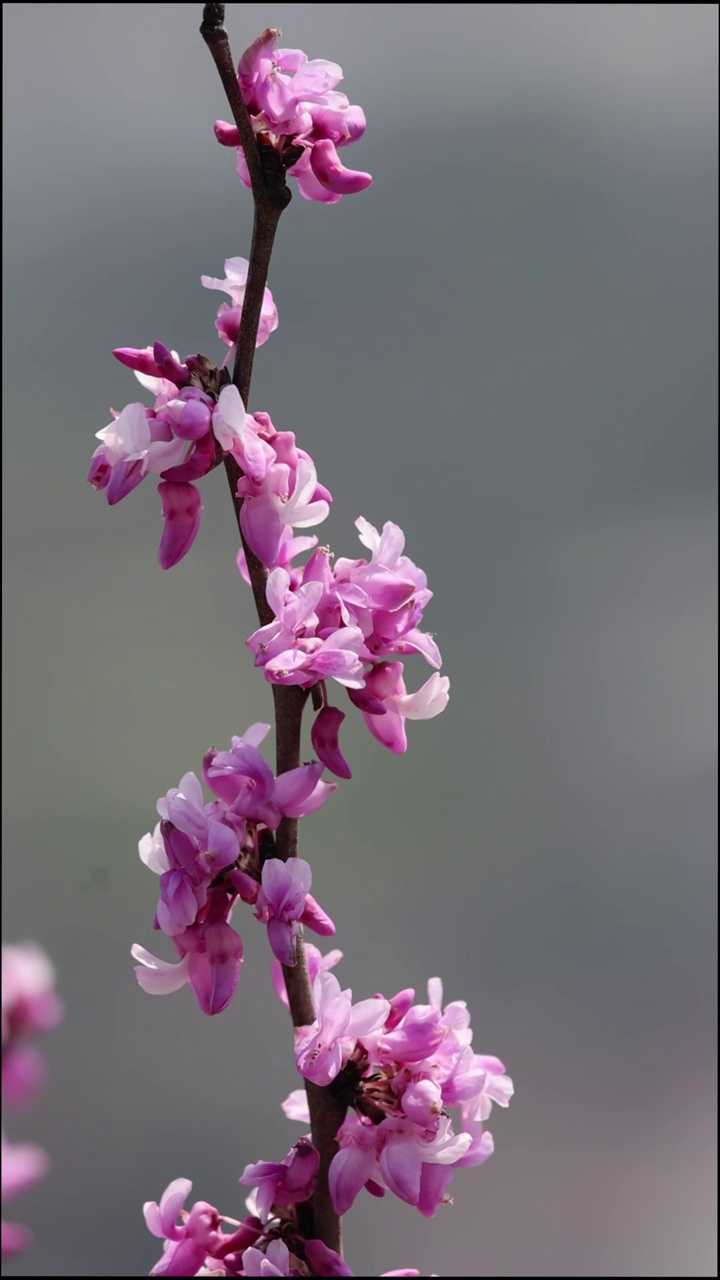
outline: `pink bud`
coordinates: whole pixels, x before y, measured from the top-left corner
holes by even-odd
[[[118,348],[113,350],[113,354],[118,361],[132,370],[154,377],[163,376],[153,356],[151,347],[143,349],[129,348]]]
[[[351,194],[364,190],[372,184],[372,176],[368,173],[348,169],[343,165],[333,142],[329,139],[322,139],[313,146],[311,153],[311,166],[314,174],[321,184],[334,193],[341,195]]]
[[[199,531],[202,518],[202,502],[199,490],[191,483],[183,483],[163,480],[157,487],[161,498],[165,526],[158,551],[158,559],[162,569],[168,569],[178,563],[189,551]]]
[[[350,767],[339,748],[339,728],[345,718],[345,713],[334,707],[326,705],[319,712],[314,721],[311,732],[311,742],[318,759],[333,773],[340,778],[349,779],[353,776]]]

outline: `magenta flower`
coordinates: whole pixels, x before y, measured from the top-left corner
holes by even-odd
[[[154,1236],[164,1241],[162,1256],[150,1273],[154,1276],[189,1276],[199,1274],[241,1274],[235,1267],[226,1272],[224,1259],[231,1258],[253,1244],[263,1234],[258,1220],[248,1219],[241,1223],[221,1215],[215,1207],[206,1202],[197,1201],[189,1211],[183,1207],[192,1187],[192,1181],[180,1177],[170,1183],[159,1202],[145,1202],[143,1211],[147,1227]],[[236,1229],[229,1233],[223,1230],[223,1223]]]
[[[316,754],[329,770],[337,776],[349,780],[352,776],[350,766],[339,748],[339,728],[345,718],[345,713],[326,703],[316,715],[311,731],[311,741]]]
[[[202,517],[202,500],[199,490],[191,483],[164,481],[157,486],[161,498],[164,529],[158,552],[158,560],[162,569],[169,569],[178,563],[190,550],[200,529]]]
[[[88,479],[96,489],[105,491],[108,503],[112,505],[122,500],[150,474],[160,475],[162,482],[158,485],[165,524],[158,555],[161,566],[166,569],[178,563],[189,551],[200,528],[202,509],[201,495],[192,482],[206,474],[218,464],[219,452],[212,430],[213,401],[199,388],[187,385],[191,371],[179,362],[179,357],[158,342],[151,349],[118,348],[114,353],[122,363],[133,368],[139,381],[156,396],[154,406],[149,409],[138,402],[128,405],[97,435],[101,442],[93,456]]]
[[[328,970],[337,965],[342,958],[342,952],[338,949],[332,950],[324,956],[313,943],[305,942],[305,954],[311,986],[320,970]],[[278,960],[274,960],[272,966],[272,977],[276,993],[281,1001],[289,1008],[289,1004],[282,967]]]
[[[307,1200],[312,1195],[319,1166],[319,1154],[308,1137],[297,1141],[282,1163],[262,1162],[247,1165],[239,1180],[241,1185],[257,1188],[253,1204],[262,1223],[267,1223],[274,1205],[285,1206]]]
[[[329,1085],[353,1053],[358,1037],[370,1034],[383,1024],[389,1010],[389,1003],[382,997],[366,1000],[352,1006],[352,994],[349,989],[342,991],[336,978],[328,970],[320,970],[313,985],[313,1001],[317,1020],[309,1026],[297,1028],[295,1034],[295,1055],[297,1068],[304,1077],[319,1085]]]
[[[223,291],[231,297],[232,305],[223,302],[218,312],[216,327],[221,338],[231,349],[237,344],[242,309],[245,293],[249,264],[247,260],[241,257],[233,257],[224,261],[225,278],[221,279],[205,275],[201,276],[201,283],[206,289]],[[256,343],[256,347],[263,345],[278,326],[279,320],[277,309],[270,289],[265,287]]]
[[[309,60],[301,50],[277,49],[278,30],[268,29],[244,53],[238,66],[238,82],[256,133],[263,145],[273,148],[287,172],[297,178],[299,189],[305,198],[330,204],[338,202],[345,195],[360,191],[372,184],[369,174],[345,168],[337,150],[358,141],[365,131],[366,121],[361,108],[351,105],[346,96],[335,89],[343,77],[339,65],[321,59]],[[219,120],[215,126],[216,138],[224,145],[237,147],[239,177],[246,186],[250,186],[249,174],[236,127]]]
[[[273,507],[271,533],[268,497],[258,500],[263,524],[253,548],[270,568],[274,557],[283,555],[284,563],[275,565],[267,578],[266,597],[275,619],[254,632],[247,642],[269,682],[310,688],[331,678],[347,687],[350,700],[362,713],[372,734],[395,754],[407,751],[406,721],[432,718],[443,711],[449,699],[449,679],[436,672],[414,693],[407,692],[401,655],[419,655],[438,668],[442,658],[433,637],[418,627],[431,596],[425,575],[404,553],[404,536],[397,526],[388,521],[380,533],[362,517],[356,521],[362,543],[373,553],[371,561],[338,559],[332,566],[328,548],[315,548],[302,570],[292,564],[293,556],[306,548],[282,542],[280,506]],[[312,729],[312,743],[318,757],[337,777],[349,778],[352,771],[340,748],[339,729],[345,713],[330,705],[323,686],[323,702]],[[243,513],[252,501],[247,497]]]
[[[293,432],[276,432],[268,414],[254,414],[252,427],[273,451],[274,459],[261,478],[247,472],[238,482],[237,494],[242,498],[241,523],[243,534],[249,546],[267,568],[274,569],[280,562],[283,544],[292,533],[292,527],[312,527],[324,521],[328,514],[331,495],[318,481],[314,462],[306,453],[296,447]]]
[[[390,1002],[379,997],[351,1008],[350,992],[342,992],[333,974],[318,971],[313,989],[317,1020],[313,1025],[296,1030],[296,1064],[303,1075],[319,1084],[329,1084],[343,1066],[351,1062],[357,1083],[353,1108],[338,1132],[339,1149],[330,1166],[329,1184],[336,1213],[345,1214],[363,1188],[382,1196],[386,1188],[430,1218],[446,1200],[454,1169],[481,1165],[493,1152],[493,1140],[481,1123],[489,1116],[493,1102],[507,1107],[514,1088],[499,1059],[472,1053],[470,1019],[465,1002],[457,1001],[442,1008],[442,985],[437,978],[428,983],[429,1004],[416,1006],[412,989],[401,992]],[[307,1101],[301,1091],[294,1091],[282,1106],[288,1118],[308,1123]],[[449,1109],[459,1108],[461,1125],[456,1134]],[[373,1004],[380,1016],[372,1017]]]
[[[274,857],[265,861],[262,868],[261,879],[262,886],[256,902],[256,917],[267,924],[269,942],[276,958],[284,965],[292,967],[296,964],[296,942],[301,932],[301,922],[324,934],[335,933],[334,924],[317,905],[309,893],[312,877],[309,864],[302,859],[292,858],[285,862]]]
[[[281,1239],[275,1239],[270,1241],[264,1251],[254,1247],[247,1248],[242,1255],[243,1274],[247,1276],[292,1276],[300,1273],[291,1268],[290,1254],[286,1244]]]
[[[335,925],[309,892],[311,877],[309,865],[299,858],[285,863],[271,856],[272,834],[284,817],[298,818],[317,811],[338,785],[322,781],[323,763],[306,764],[276,777],[258,749],[270,726],[256,723],[241,737],[233,738],[230,752],[208,751],[204,763],[204,776],[218,798],[206,804],[199,779],[190,772],[156,804],[161,822],[138,843],[139,858],[159,877],[160,894],[154,924],[172,941],[178,961],[169,963],[136,944],[132,949],[139,985],[149,994],[164,995],[190,984],[203,1012],[211,1016],[225,1010],[237,988],[243,961],[243,940],[230,923],[238,899],[250,904],[266,927],[273,952],[287,965],[294,965],[296,940],[302,924],[322,935],[334,934]]]
[[[207,783],[234,814],[262,824],[274,831],[283,816],[297,818],[316,812],[337,788],[337,784],[320,781],[325,767],[320,763],[304,765],[275,777],[257,747],[269,731],[269,725],[255,725],[241,738],[233,738],[230,752],[219,752],[212,748],[204,758],[204,775]]]

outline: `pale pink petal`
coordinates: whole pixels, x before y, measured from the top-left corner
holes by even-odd
[[[178,963],[166,962],[154,956],[138,943],[131,948],[131,956],[139,962],[135,972],[139,984],[146,993],[153,995],[164,995],[180,989],[189,982],[188,959],[187,955]]]

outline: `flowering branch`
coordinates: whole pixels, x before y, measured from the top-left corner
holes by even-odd
[[[250,1189],[247,1218],[238,1223],[202,1200],[184,1208],[193,1184],[180,1177],[144,1209],[147,1226],[165,1245],[152,1275],[352,1275],[341,1255],[341,1217],[364,1189],[377,1198],[391,1192],[429,1218],[445,1203],[455,1169],[483,1164],[494,1148],[484,1124],[494,1105],[507,1106],[513,1087],[499,1058],[473,1053],[469,1014],[462,1000],[443,1005],[442,983],[430,979],[427,1004],[416,1003],[413,988],[356,1002],[331,971],[343,955],[302,943],[304,927],[329,937],[336,927],[310,892],[313,869],[298,853],[298,819],[316,812],[339,786],[322,775],[353,776],[338,739],[345,716],[329,691],[339,686],[380,744],[397,755],[407,751],[406,721],[434,718],[447,706],[449,686],[438,645],[420,625],[431,595],[424,572],[405,554],[404,532],[388,520],[380,531],[362,516],[354,522],[363,550],[358,558],[337,557],[304,532],[326,520],[332,496],[319,480],[314,462],[290,430],[277,430],[266,411],[246,411],[255,349],[278,327],[277,307],[266,282],[278,221],[290,198],[286,173],[308,200],[331,205],[372,185],[372,175],[345,167],[338,150],[360,140],[366,128],[364,112],[336,88],[344,76],[338,64],[278,45],[278,31],[268,28],[245,50],[235,71],[223,23],[224,5],[206,5],[201,31],[220,72],[235,122],[215,121],[216,140],[236,152],[238,177],[254,193],[252,259],[226,258],[224,278],[202,276],[202,286],[230,295],[217,312],[216,330],[230,350],[221,368],[202,355],[180,357],[163,344],[114,351],[155,398],[152,406],[130,403],[100,432],[88,479],[114,506],[151,474],[158,476],[164,523],[158,556],[162,569],[172,568],[188,553],[201,527],[202,497],[196,482],[224,462],[242,541],[237,567],[254,592],[260,627],[245,641],[275,696],[276,774],[258,749],[271,725],[253,724],[225,750],[209,749],[201,773],[214,798],[208,801],[198,775],[189,772],[156,804],[160,821],[139,843],[140,859],[160,878],[154,925],[175,946],[177,964],[159,958],[137,944],[132,947],[140,987],[162,996],[189,984],[204,1015],[219,1015],[230,1005],[240,980],[245,945],[231,921],[239,902],[249,906],[268,933],[275,989],[293,1018],[295,1066],[305,1085],[282,1104],[287,1117],[311,1127],[282,1161],[248,1164],[239,1182]],[[414,693],[405,686],[405,659],[423,658],[435,671]],[[310,736],[315,760],[300,764],[302,719],[309,697],[315,712]]]
[[[248,273],[233,371],[233,381],[247,409],[257,335],[273,247],[280,216],[293,196],[286,182],[284,162],[270,146],[259,151],[248,110],[241,94],[224,23],[225,4],[205,4],[200,31],[215,61],[239,134],[251,182],[254,210],[253,228]],[[346,1114],[346,1106],[333,1097],[329,1088],[320,1088],[307,1081],[306,1085],[313,1141],[321,1159],[314,1194],[300,1212],[303,1231],[308,1238],[318,1238],[340,1254],[341,1250],[341,1222],[332,1205],[328,1181],[329,1166],[338,1150],[336,1136]],[[273,689],[276,723],[276,766],[278,775],[300,766],[302,716],[308,692],[298,687],[276,685]],[[226,454],[224,461],[246,557],[251,585],[261,626],[274,618],[266,599],[267,572],[261,562],[248,546],[239,521],[243,498],[236,495],[242,472],[232,454]],[[312,992],[301,936],[296,941],[296,965],[283,968],[293,1027],[309,1026],[314,1020]],[[283,861],[299,856],[298,818],[283,817],[275,837],[275,855]]]

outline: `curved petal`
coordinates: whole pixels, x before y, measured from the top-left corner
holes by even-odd
[[[189,982],[188,957],[184,957],[179,963],[166,962],[158,958],[137,943],[131,949],[131,956],[140,963],[135,967],[135,973],[140,986],[147,993],[153,995],[165,995],[180,989]]]
[[[158,552],[158,559],[161,567],[166,570],[177,564],[190,550],[200,529],[202,518],[202,501],[200,491],[191,483],[182,483],[171,481],[161,481],[157,488],[161,498],[165,525]]]
[[[341,1149],[333,1158],[329,1172],[329,1187],[334,1210],[340,1216],[349,1211],[363,1186],[371,1176],[375,1165],[375,1153],[374,1148],[361,1147],[354,1144]]]

